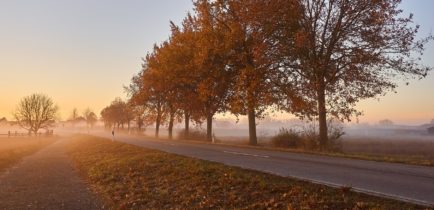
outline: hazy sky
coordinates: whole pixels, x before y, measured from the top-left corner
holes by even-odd
[[[60,107],[62,118],[67,118],[74,106],[81,110],[90,107],[98,113],[117,96],[125,97],[122,86],[129,84],[130,78],[140,70],[141,58],[150,50],[155,42],[161,42],[169,37],[169,19],[178,23],[192,7],[191,0],[36,0],[0,0],[0,117],[5,116],[9,118],[20,98],[33,93],[44,93],[53,98]],[[434,119],[434,72],[422,81],[412,81],[409,86],[400,86],[397,94],[390,93],[380,99],[363,101],[357,107],[366,113],[359,121],[364,122],[376,122],[381,119],[388,118],[400,123],[421,123]],[[404,0],[402,6],[405,11],[414,13],[416,22],[422,25],[420,35],[425,36],[434,29],[434,0]],[[423,62],[434,67],[434,45],[432,42],[426,51]]]

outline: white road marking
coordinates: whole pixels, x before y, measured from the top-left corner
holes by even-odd
[[[225,153],[237,155],[249,156],[258,157],[265,158],[269,158],[269,156],[263,155],[252,154],[246,153],[242,153],[230,151],[222,151]]]

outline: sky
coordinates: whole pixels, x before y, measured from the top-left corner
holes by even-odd
[[[192,7],[191,0],[40,0],[0,0],[0,117],[12,118],[11,114],[21,98],[34,93],[42,93],[51,97],[59,106],[61,119],[67,119],[74,107],[82,111],[89,107],[98,113],[116,97],[127,97],[122,87],[129,84],[131,77],[141,70],[141,59],[147,52],[152,50],[153,44],[166,40],[170,33],[169,20],[179,23]],[[434,118],[434,70],[428,77],[420,81],[411,79],[409,86],[402,85],[396,89],[397,93],[389,93],[379,99],[364,100],[356,106],[365,114],[359,118],[359,122],[375,123],[382,119],[390,119],[396,123],[415,124],[428,122]],[[403,0],[402,8],[406,13],[413,12],[415,21],[422,26],[419,35],[426,36],[434,29],[434,0]],[[430,43],[423,57],[423,64],[434,66],[434,43]],[[276,118],[286,117],[286,115],[276,116]]]

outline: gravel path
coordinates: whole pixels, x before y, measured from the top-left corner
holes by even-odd
[[[70,161],[66,153],[65,148],[68,140],[62,140],[57,141],[36,153],[26,158],[18,165],[6,172],[0,175],[0,209],[57,209],[102,209],[99,201],[95,195],[93,195],[84,182],[80,178],[72,166]]]

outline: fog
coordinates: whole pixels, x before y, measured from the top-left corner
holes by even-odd
[[[434,135],[428,132],[428,128],[434,127],[434,123],[430,123],[419,125],[387,125],[387,126],[376,124],[359,124],[355,123],[349,124],[345,124],[333,122],[330,127],[338,127],[344,131],[343,140],[360,140],[365,139],[369,140],[406,141],[434,141]],[[278,134],[280,129],[284,128],[302,132],[304,129],[311,128],[315,129],[316,124],[311,122],[303,121],[295,119],[280,120],[270,118],[259,121],[257,127],[257,135],[260,140],[266,140]],[[216,137],[229,140],[234,139],[246,139],[248,136],[248,125],[246,120],[242,119],[238,121],[231,119],[216,119],[213,123],[213,132]],[[58,122],[53,129],[56,133],[86,133],[92,131],[104,131],[104,123],[99,122],[92,128],[88,128],[86,123],[82,122],[73,124],[66,122]],[[12,123],[0,123],[0,135],[7,135],[9,130],[12,134],[13,132],[24,133],[27,131]],[[196,124],[192,123],[190,129],[206,132],[206,124]],[[142,130],[145,135],[153,136],[155,133],[155,127],[151,125]],[[184,128],[182,123],[177,123],[174,128],[174,135],[183,130]],[[160,136],[163,137],[167,136],[167,127],[163,125],[160,129]],[[134,123],[132,123],[131,130],[134,130]],[[127,131],[127,126],[124,126],[124,130]],[[43,128],[40,132],[44,132]]]

